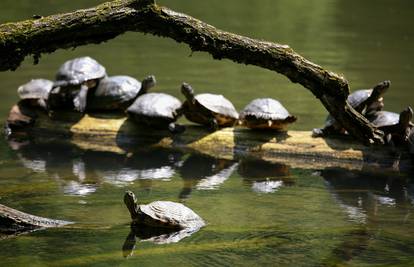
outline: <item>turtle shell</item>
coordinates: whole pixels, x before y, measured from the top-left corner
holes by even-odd
[[[399,123],[400,115],[400,114],[394,112],[382,111],[378,111],[380,112],[376,112],[373,116],[371,116],[368,118],[374,126],[381,128],[380,127],[395,125]]]
[[[20,86],[17,91],[20,98],[21,99],[47,99],[50,92],[53,86],[53,82],[49,80],[43,79],[33,79],[27,83]]]
[[[175,119],[174,111],[181,107],[181,102],[176,98],[170,95],[163,93],[147,93],[137,98],[133,104],[127,109],[127,114],[133,114],[137,116],[157,117]]]
[[[99,84],[91,98],[88,102],[88,109],[110,110],[117,109],[123,109],[127,107],[134,100],[138,94],[141,88],[141,82],[132,77],[128,76],[113,76],[102,79]]]
[[[206,93],[204,94],[199,94],[195,96],[195,100],[201,105],[210,111],[222,115],[227,116],[234,119],[238,119],[239,115],[234,106],[231,102],[222,95],[212,94]]]
[[[144,214],[144,223],[151,226],[171,228],[199,228],[205,225],[203,219],[190,209],[182,204],[174,202],[166,201],[156,201],[145,205],[139,205],[138,209],[138,213]]]
[[[79,85],[86,81],[100,79],[106,76],[106,71],[104,67],[95,60],[90,57],[80,57],[72,60],[66,61],[59,69],[56,75],[55,87],[60,86],[74,86]]]
[[[348,103],[353,107],[356,107],[366,100],[368,99],[368,98],[371,94],[373,90],[371,89],[360,89],[362,90],[358,90],[349,95],[347,99]]]
[[[242,111],[240,115],[241,119],[247,116],[253,116],[259,119],[272,120],[284,120],[291,116],[289,113],[282,105],[279,101],[269,98],[259,98],[261,99],[256,99],[250,102]]]

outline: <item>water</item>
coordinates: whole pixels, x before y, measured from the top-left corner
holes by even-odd
[[[354,172],[339,169],[313,170],[294,169],[286,165],[247,160],[229,161],[173,151],[144,151],[130,158],[114,154],[83,151],[76,147],[34,144],[18,147],[3,140],[0,144],[0,203],[38,215],[78,222],[73,227],[40,231],[0,241],[0,259],[3,266],[163,266],[167,265],[200,266],[266,265],[295,266],[347,265],[354,266],[396,265],[405,266],[414,265],[413,221],[414,185],[409,174]],[[287,44],[312,61],[345,76],[349,80],[352,89],[369,87],[382,80],[390,79],[393,84],[386,96],[386,109],[397,112],[414,103],[411,87],[414,81],[412,59],[414,55],[412,17],[413,4],[408,1],[365,1],[361,2],[325,0],[313,1],[264,0],[252,2],[235,0],[198,2],[164,0],[159,2],[176,10],[185,12],[223,29],[256,38]],[[103,44],[80,47],[72,51],[61,50],[43,57],[36,67],[29,58],[17,71],[0,73],[1,99],[0,113],[3,122],[10,107],[17,100],[16,87],[32,78],[42,77],[52,79],[57,68],[64,60],[89,54],[103,64],[111,75],[125,74],[140,78],[154,73],[159,82],[154,91],[167,92],[183,99],[178,90],[182,80],[191,83],[197,92],[219,92],[230,98],[239,110],[253,98],[270,96],[279,99],[299,120],[292,128],[298,130],[308,130],[323,123],[326,111],[314,96],[299,85],[290,83],[285,77],[256,67],[235,64],[227,60],[216,61],[204,53],[191,54],[189,48],[174,41],[136,33],[128,33]],[[137,242],[132,257],[123,258],[122,246],[130,230],[128,213],[121,200],[126,188],[134,191],[143,203],[159,200],[183,202],[194,210],[209,223],[206,227],[177,243],[159,245],[149,242]],[[44,15],[92,6],[103,1],[15,1],[3,0],[0,11],[0,22],[22,20],[36,14]]]

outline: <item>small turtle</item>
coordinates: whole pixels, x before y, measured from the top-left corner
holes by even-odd
[[[87,100],[88,90],[97,86],[98,82],[103,78],[106,77],[106,69],[96,61],[90,57],[79,57],[65,62],[59,69],[56,75],[56,80],[49,95],[49,108],[53,109],[56,108],[74,108],[82,113],[85,111]]]
[[[384,106],[383,101],[383,96],[388,89],[391,84],[390,80],[386,80],[377,84],[374,88],[370,89],[364,89],[358,90],[349,95],[347,99],[348,103],[358,112],[364,115],[369,115],[374,113],[383,109]],[[344,134],[345,130],[330,114],[326,119],[324,128],[317,128],[313,130],[313,136],[323,136],[333,134]]]
[[[132,77],[128,76],[113,76],[102,79],[90,99],[88,97],[88,110],[124,110],[140,95],[144,94],[151,88],[155,86],[156,82],[155,77],[152,75],[147,77],[141,82]]]
[[[133,224],[141,225],[145,225],[153,227],[160,227],[174,229],[198,229],[206,225],[204,220],[192,210],[182,204],[169,201],[157,201],[144,205],[137,205],[137,199],[134,193],[130,191],[126,191],[124,198],[124,202],[130,213]]]
[[[20,86],[17,90],[20,99],[30,106],[35,107],[40,107],[46,110],[47,106],[47,102],[48,96],[53,86],[53,82],[49,80],[43,79],[33,79],[27,83]]]
[[[175,123],[178,117],[177,109],[181,108],[181,101],[174,97],[170,95],[163,93],[147,93],[137,98],[133,104],[127,109],[127,114],[138,123],[142,123],[148,125],[152,127],[163,129],[169,129],[173,133],[179,133],[184,131],[184,126],[179,125]]]
[[[399,114],[393,112],[383,111],[379,111],[375,113],[368,117],[372,124],[380,130],[384,132],[385,139],[386,143],[394,145],[398,145],[407,144],[409,137],[412,126],[413,128],[413,123],[411,122],[413,115],[413,111],[411,107],[408,107]]]
[[[188,99],[183,104],[181,108],[178,112],[184,114],[187,119],[193,122],[204,125],[208,125],[211,129],[216,130],[220,127],[233,126],[238,119],[239,115],[232,103],[223,96],[214,94],[199,94],[195,96],[192,88],[188,83],[183,83],[181,89],[182,94]]]
[[[294,122],[298,119],[296,117],[289,114],[289,113],[282,105],[279,101],[269,98],[260,98],[252,101],[241,111],[240,115],[240,119],[243,125],[249,128],[256,129],[264,129],[285,130],[289,124]]]

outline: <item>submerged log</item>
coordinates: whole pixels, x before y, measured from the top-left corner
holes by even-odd
[[[288,164],[292,167],[311,169],[319,169],[327,167],[342,167],[352,169],[361,169],[368,166],[377,167],[399,167],[394,165],[406,157],[409,166],[408,156],[398,156],[387,147],[370,147],[362,145],[349,136],[324,138],[313,138],[311,131],[291,131],[287,132],[257,131],[239,127],[231,128],[225,128],[215,132],[211,132],[203,127],[194,125],[187,125],[186,130],[183,134],[173,135],[169,132],[164,130],[155,130],[140,126],[126,118],[124,114],[90,113],[82,117],[76,112],[60,112],[59,117],[51,118],[43,112],[38,112],[36,122],[25,130],[38,142],[52,143],[54,142],[65,143],[69,142],[84,150],[111,152],[125,154],[132,154],[141,150],[153,147],[169,148],[206,154],[214,157],[233,160],[245,157],[253,157],[269,161]]]
[[[9,207],[0,204],[0,233],[7,234],[16,234],[31,231],[42,228],[47,228],[64,226],[73,223],[66,221],[49,219],[49,218],[40,217],[19,211]]]
[[[305,59],[288,46],[254,39],[223,31],[189,16],[158,5],[152,0],[119,0],[105,3],[94,8],[79,10],[71,13],[54,15],[37,19],[0,25],[0,70],[13,70],[17,68],[27,55],[33,55],[36,63],[42,53],[49,53],[61,48],[69,48],[92,43],[99,43],[113,38],[127,31],[143,32],[174,39],[178,42],[183,42],[189,45],[192,51],[204,51],[210,53],[214,59],[221,59],[226,58],[239,63],[256,65],[283,74],[295,83],[299,83],[309,90],[316,96],[335,119],[342,124],[349,133],[365,143],[382,143],[382,134],[360,114],[353,109],[346,101],[349,90],[348,82],[341,76],[327,70]]]

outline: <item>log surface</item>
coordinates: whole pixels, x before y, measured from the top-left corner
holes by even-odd
[[[389,148],[382,146],[365,146],[356,141],[349,136],[340,138],[313,138],[310,131],[290,131],[286,133],[267,131],[256,131],[244,128],[225,128],[215,132],[210,132],[201,126],[189,125],[184,133],[179,135],[172,135],[167,131],[150,129],[139,125],[126,118],[123,114],[107,114],[91,113],[81,117],[77,114],[72,112],[59,113],[59,118],[49,118],[46,114],[39,112],[35,123],[27,129],[33,137],[46,142],[69,142],[85,150],[101,151],[128,154],[149,147],[160,147],[178,149],[207,154],[216,158],[235,159],[242,157],[253,157],[275,162],[286,163],[294,167],[316,169],[334,166],[355,169],[360,169],[365,166],[372,165],[392,164],[395,159],[395,153],[391,152]]]
[[[66,225],[71,224],[71,222],[59,220],[55,220],[47,218],[37,216],[22,212],[18,210],[0,204],[0,232],[8,234],[12,234],[24,232],[33,230],[41,228],[45,228],[58,227]]]

